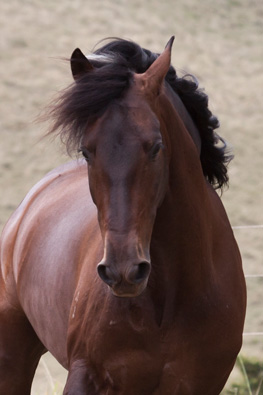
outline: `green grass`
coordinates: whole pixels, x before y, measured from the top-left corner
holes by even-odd
[[[237,361],[237,366],[242,374],[242,382],[238,383],[233,383],[230,390],[227,391],[227,394],[246,395],[263,395],[263,361],[259,361],[255,359],[252,359],[239,355]]]

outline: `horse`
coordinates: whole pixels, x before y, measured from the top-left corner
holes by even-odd
[[[200,89],[194,76],[187,75],[179,77],[171,64],[172,37],[161,54],[152,52],[130,41],[115,38],[87,57],[77,47],[70,59],[73,82],[46,111],[52,122],[49,133],[59,134],[70,153],[76,152],[76,159],[53,170],[34,186],[11,217],[3,231],[1,239],[0,304],[0,393],[12,395],[30,394],[33,377],[40,358],[48,349],[68,373],[63,395],[215,395],[220,393],[232,369],[241,346],[246,304],[246,291],[240,253],[218,191],[228,184],[227,165],[231,158],[226,146],[215,130],[220,124],[208,107],[208,96]]]

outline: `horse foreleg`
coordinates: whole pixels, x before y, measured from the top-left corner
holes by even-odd
[[[31,387],[37,365],[41,356],[46,350],[36,335],[32,327],[27,319],[21,311],[13,310],[1,307],[1,302],[0,305],[0,394],[17,395],[30,395]]]
[[[101,395],[101,393],[95,385],[93,381],[92,376],[87,370],[85,363],[80,360],[78,360],[71,365],[68,376],[65,388],[64,389],[63,395]]]

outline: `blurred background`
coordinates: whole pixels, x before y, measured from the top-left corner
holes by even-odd
[[[209,96],[210,108],[219,118],[221,125],[219,133],[230,143],[236,157],[229,167],[230,187],[222,197],[232,225],[239,227],[234,230],[241,250],[248,286],[248,308],[243,346],[239,363],[235,369],[223,394],[249,394],[259,388],[263,370],[263,259],[262,255],[263,225],[263,112],[262,106],[263,86],[263,5],[261,0],[162,0],[149,0],[145,2],[137,0],[57,0],[10,0],[0,2],[0,26],[1,32],[0,49],[0,103],[1,107],[0,126],[0,184],[1,188],[0,203],[0,229],[28,191],[44,174],[57,165],[68,160],[60,141],[41,139],[49,126],[34,122],[41,111],[58,91],[71,83],[70,65],[62,58],[69,58],[75,47],[80,47],[85,54],[90,53],[98,41],[106,37],[113,36],[130,39],[155,52],[161,52],[171,35],[175,35],[172,62],[178,73],[193,73]],[[33,394],[61,394],[67,374],[48,353],[39,366],[33,386]],[[232,387],[235,382],[239,392]],[[258,393],[263,395],[263,386]],[[248,385],[244,371],[248,374]]]

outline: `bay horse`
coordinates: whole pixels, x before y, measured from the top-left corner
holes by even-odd
[[[246,291],[240,255],[228,218],[216,190],[228,184],[227,165],[230,157],[221,139],[215,132],[219,120],[209,111],[207,95],[198,88],[197,81],[191,76],[178,77],[171,63],[172,37],[160,56],[126,40],[114,39],[87,58],[78,48],[72,53],[71,66],[74,81],[50,108],[49,115],[53,121],[50,133],[59,133],[70,151],[79,149],[84,157],[57,168],[44,177],[29,193],[5,226],[1,240],[0,312],[0,393],[8,395],[30,395],[32,380],[40,358],[48,349],[69,373],[63,395],[215,395],[220,393],[232,369],[241,346],[246,303]]]

